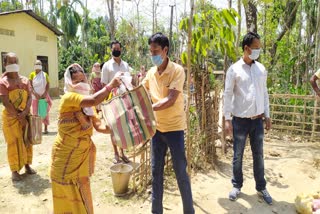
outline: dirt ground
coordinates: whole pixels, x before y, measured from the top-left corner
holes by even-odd
[[[296,195],[302,192],[307,193],[312,193],[319,190],[320,176],[319,170],[320,164],[319,154],[320,150],[319,143],[306,142],[303,137],[290,136],[277,132],[271,132],[266,135],[265,142],[265,170],[268,183],[267,187],[274,200],[274,204],[270,206],[263,202],[256,194],[252,170],[252,163],[251,152],[248,146],[245,153],[244,170],[245,180],[240,199],[235,202],[229,201],[227,197],[232,186],[230,180],[232,173],[231,169],[232,151],[229,151],[226,157],[220,157],[215,171],[209,170],[192,174],[192,188],[196,213],[202,213],[221,214],[225,213],[236,214],[244,213],[259,214],[280,213],[286,214],[295,213],[294,202]],[[11,173],[8,166],[6,152],[6,146],[2,133],[0,138],[0,213],[52,213],[52,205],[51,186],[48,174],[51,150],[57,130],[57,120],[59,99],[55,99],[50,113],[51,121],[48,135],[43,135],[43,144],[34,146],[34,154],[33,167],[38,171],[36,175],[26,175],[23,181],[13,183],[10,178]],[[132,193],[123,198],[113,197],[112,186],[109,168],[112,164],[112,149],[109,136],[95,133],[93,139],[97,147],[97,159],[95,173],[91,179],[95,213],[150,213],[150,190],[138,195]],[[174,214],[182,212],[182,204],[175,180],[171,177],[166,180],[164,199],[164,213]]]

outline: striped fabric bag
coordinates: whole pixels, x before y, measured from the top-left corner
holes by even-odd
[[[102,103],[101,108],[104,120],[111,130],[111,137],[112,143],[123,149],[127,149],[134,146],[145,142],[151,138],[155,134],[156,130],[156,123],[154,114],[152,109],[152,105],[148,95],[144,87],[141,85],[118,96],[116,96],[106,102]]]

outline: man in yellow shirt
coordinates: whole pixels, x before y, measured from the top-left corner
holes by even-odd
[[[317,84],[317,80],[320,79],[320,69],[314,74],[313,75],[310,80],[311,85],[318,97],[319,96],[320,98],[320,89]]]
[[[152,213],[163,214],[163,206],[162,202],[163,196],[163,177],[165,158],[168,147],[172,157],[172,161],[182,199],[184,213],[194,213],[192,195],[190,181],[186,171],[187,161],[186,162],[184,143],[184,130],[186,126],[186,116],[184,111],[183,86],[185,79],[185,75],[183,67],[175,63],[170,61],[167,55],[169,50],[169,41],[167,37],[161,33],[156,33],[149,38],[149,44],[152,63],[156,65],[150,69],[142,83],[150,93],[157,122],[157,130],[155,135],[152,140]]]

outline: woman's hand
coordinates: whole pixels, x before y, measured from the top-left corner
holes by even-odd
[[[17,114],[17,118],[22,126],[25,127],[27,124],[27,120],[26,115],[27,117],[27,112],[25,111],[23,111]]]
[[[106,125],[104,125],[100,119],[95,117],[93,117],[92,120],[93,126],[96,130],[97,131],[105,134],[109,134],[111,133],[110,128]]]
[[[41,96],[38,94],[36,93],[34,94],[37,100],[41,99]]]
[[[122,81],[121,83],[121,79],[118,75],[117,77],[114,77],[108,85],[109,87],[114,88],[115,88],[121,85]]]
[[[42,99],[46,99],[47,95],[47,92],[46,92],[39,98]]]

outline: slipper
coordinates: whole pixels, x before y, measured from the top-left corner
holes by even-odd
[[[36,174],[37,173],[34,169],[30,168],[31,169],[27,169],[24,171],[28,174],[33,175],[31,174]]]
[[[12,181],[21,181],[22,180],[22,176],[20,175],[16,175],[11,177]]]
[[[123,162],[125,163],[129,163],[130,161],[126,156],[122,156],[120,157]]]

